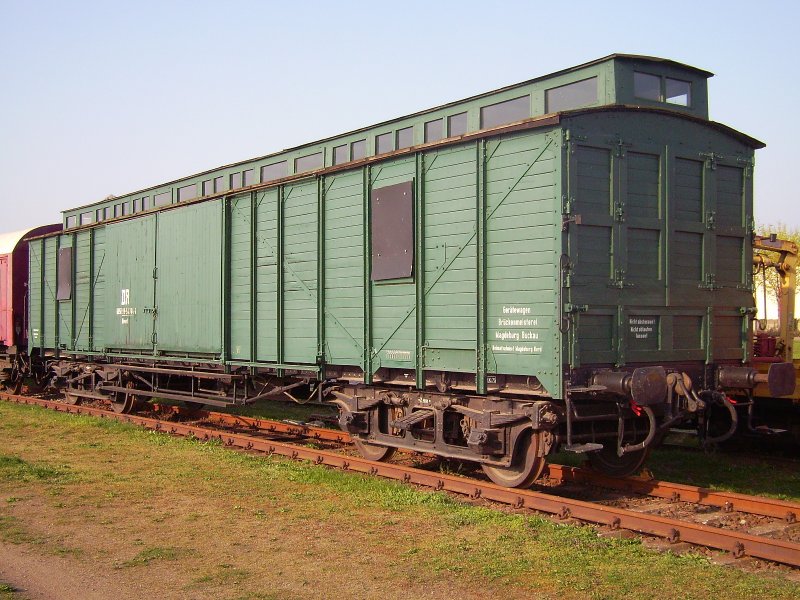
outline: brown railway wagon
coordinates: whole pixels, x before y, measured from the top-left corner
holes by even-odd
[[[29,264],[29,251],[28,240],[33,237],[61,231],[62,227],[59,223],[22,230],[0,235],[0,386],[17,387],[21,381],[20,370],[21,351],[26,351],[28,343],[28,304],[27,287]]]

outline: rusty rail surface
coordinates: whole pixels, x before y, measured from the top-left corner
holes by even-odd
[[[157,406],[158,411],[184,416],[190,416],[195,415],[200,419],[216,425],[245,428],[275,434],[275,433],[308,438],[323,441],[328,441],[346,444],[352,442],[350,435],[344,431],[278,421],[257,417],[242,416],[228,413],[209,411],[190,411],[174,406]]]
[[[36,405],[62,412],[106,418],[142,426],[149,429],[174,435],[191,436],[201,440],[218,440],[229,447],[260,451],[270,455],[279,455],[354,472],[380,476],[408,483],[506,504],[518,509],[524,508],[556,515],[562,519],[572,518],[607,526],[613,529],[625,529],[665,539],[672,543],[685,542],[731,552],[736,557],[748,556],[800,567],[800,544],[733,531],[577,500],[559,497],[528,490],[503,488],[494,484],[390,463],[375,462],[361,458],[235,433],[222,432],[187,423],[162,421],[157,419],[127,414],[119,414],[88,406],[72,405],[35,398],[2,394],[0,398],[21,404]]]
[[[715,491],[707,488],[658,480],[645,480],[635,477],[618,478],[604,475],[590,470],[556,464],[548,464],[544,474],[556,483],[578,483],[618,491],[662,498],[677,502],[687,502],[718,507],[727,512],[737,511],[782,519],[789,523],[795,523],[800,517],[800,504],[780,500],[735,493]],[[351,443],[351,437],[344,431],[286,423],[262,418],[247,417],[212,411],[195,411],[197,415],[208,422],[234,427],[240,427],[273,433],[279,433],[341,443]],[[177,407],[168,407],[176,414],[189,414]]]
[[[544,474],[559,482],[572,482],[592,485],[608,489],[668,499],[677,502],[686,502],[719,507],[728,512],[737,511],[752,514],[783,519],[788,523],[796,523],[800,514],[800,504],[775,499],[728,492],[721,492],[701,487],[657,480],[646,480],[635,477],[617,478],[584,469],[548,463]]]

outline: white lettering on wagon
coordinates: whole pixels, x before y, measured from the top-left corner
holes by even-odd
[[[538,326],[538,319],[511,319],[499,317],[498,320],[498,327],[534,327]]]
[[[399,350],[385,350],[387,360],[393,360],[397,361],[408,362],[412,360],[412,355],[411,351]]]
[[[532,312],[530,307],[520,306],[503,306],[502,308],[503,314],[511,314],[528,315]]]
[[[492,352],[502,354],[534,355],[543,354],[543,338],[547,338],[547,331],[537,330],[542,325],[541,321],[542,317],[534,315],[532,306],[512,304],[502,306],[500,315],[492,316],[489,334],[492,343],[490,347]]]
[[[513,340],[518,341],[522,340],[527,341],[539,340],[539,333],[534,331],[516,331],[506,330],[504,331],[495,331],[495,339],[504,341],[509,340]]]
[[[137,308],[129,306],[130,302],[130,288],[122,288],[120,291],[120,305],[122,306],[116,308],[116,315],[122,317],[120,321],[121,325],[129,325],[129,317],[137,315]]]
[[[654,332],[657,325],[657,319],[652,317],[629,317],[629,332],[634,335],[635,339],[648,339],[653,332]]]
[[[503,345],[493,344],[491,347],[493,352],[498,353],[532,354],[540,354],[544,351],[542,346],[532,345],[533,346],[516,344],[514,345]]]

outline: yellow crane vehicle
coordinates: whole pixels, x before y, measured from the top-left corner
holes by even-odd
[[[800,359],[794,357],[794,339],[796,330],[795,313],[795,298],[797,287],[798,246],[795,242],[779,239],[776,235],[758,236],[754,238],[754,279],[762,284],[756,293],[763,294],[763,305],[765,314],[767,305],[766,296],[770,281],[776,281],[778,312],[778,329],[767,333],[767,314],[756,315],[758,324],[753,347],[753,363],[759,373],[766,374],[773,363],[790,362],[794,364],[795,379],[800,381]],[[796,385],[793,394],[779,398],[772,397],[766,384],[760,383],[753,390],[754,402],[748,408],[748,426],[751,431],[770,434],[790,432],[796,441],[800,443],[800,389]],[[779,425],[781,429],[772,428],[768,425]],[[778,275],[773,280],[772,272]],[[761,426],[754,423],[766,423]]]

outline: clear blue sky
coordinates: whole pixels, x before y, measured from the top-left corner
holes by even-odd
[[[149,2],[67,2],[0,0],[0,169],[2,217],[0,232],[60,220],[60,211],[231,162],[254,157],[561,69],[615,52],[658,55],[710,70],[711,117],[768,143],[756,155],[756,216],[759,223],[781,222],[800,228],[800,194],[797,190],[800,79],[798,71],[800,9],[796,3],[746,2],[565,2],[347,2]]]

